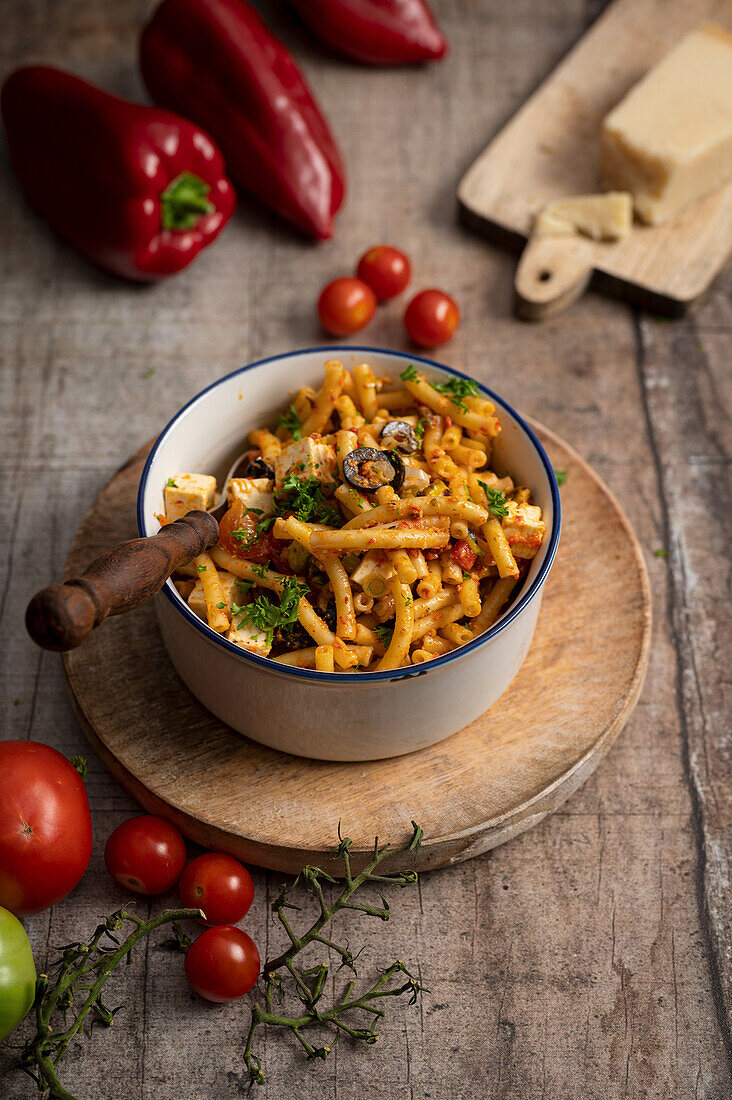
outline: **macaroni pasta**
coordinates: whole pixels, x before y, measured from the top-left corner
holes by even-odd
[[[211,628],[241,648],[289,666],[309,668],[323,673],[391,670],[428,662],[465,644],[492,625],[515,596],[546,534],[540,507],[532,503],[530,489],[491,469],[492,442],[502,429],[494,407],[466,378],[432,382],[410,364],[397,380],[377,377],[368,362],[347,371],[339,361],[328,361],[320,389],[304,387],[292,396],[278,423],[251,430],[241,477],[232,477],[226,487],[228,509],[221,520],[219,543],[173,578],[180,595]],[[193,510],[213,507],[217,485],[209,474],[173,474],[165,488],[165,523]]]

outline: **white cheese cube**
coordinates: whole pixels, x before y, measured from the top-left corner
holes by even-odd
[[[229,507],[236,501],[241,501],[247,509],[260,510],[263,516],[273,515],[274,508],[273,497],[274,483],[273,479],[263,478],[250,479],[244,478],[233,478],[228,481],[226,489]]]
[[[597,241],[621,239],[629,234],[632,223],[632,196],[627,192],[608,192],[603,194],[573,196],[550,203],[537,214],[534,224],[534,234],[538,236],[573,235],[581,234]]]
[[[225,636],[230,641],[251,652],[263,657],[268,656],[272,646],[265,632],[248,623],[241,622],[241,616],[236,616],[239,625],[232,624]]]
[[[625,97],[605,118],[602,128],[600,154],[602,176],[609,187],[632,191],[637,215],[650,224],[660,223],[691,202],[732,179],[732,33],[718,26],[708,23],[687,34]]]
[[[216,480],[213,476],[202,474],[179,473],[172,476],[166,485],[164,493],[166,517],[170,522],[180,518],[192,510],[199,510],[206,511],[214,505],[217,485]]]
[[[545,528],[540,507],[526,503],[518,504],[513,501],[507,501],[506,505],[510,514],[502,520],[502,528],[514,556],[521,558],[533,558],[542,544],[545,532]]]
[[[336,468],[336,456],[334,448],[329,444],[324,443],[316,436],[309,436],[304,439],[287,445],[275,459],[276,486],[280,487],[290,472],[294,473],[297,478],[301,480],[316,478],[322,482],[330,483],[334,481],[334,472]]]
[[[244,603],[247,597],[244,591],[236,587],[237,579],[234,575],[219,569],[219,576],[224,592],[224,596],[227,606],[227,613],[231,616],[231,607],[232,601],[240,605]],[[202,581],[199,576],[188,598],[188,605],[194,613],[205,621],[207,620],[206,603],[203,591]]]

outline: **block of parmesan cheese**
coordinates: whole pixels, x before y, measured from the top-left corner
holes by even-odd
[[[609,241],[618,240],[628,235],[632,224],[632,196],[627,192],[609,192],[602,194],[576,195],[549,203],[537,215],[534,224],[534,234],[539,236],[574,235],[580,234],[599,241]]]
[[[732,179],[732,34],[714,24],[706,24],[687,34],[625,97],[606,117],[602,126],[600,159],[603,178],[607,186],[632,192],[636,213],[647,223],[658,224],[691,202]]]

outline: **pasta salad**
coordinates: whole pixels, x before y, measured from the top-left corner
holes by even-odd
[[[338,361],[328,361],[320,389],[302,387],[275,424],[250,431],[244,463],[226,485],[227,510],[220,521],[219,543],[176,574],[173,581],[190,608],[221,636],[246,650],[280,663],[325,672],[387,671],[426,662],[460,647],[490,627],[513,598],[546,534],[541,508],[532,502],[530,490],[491,470],[491,446],[501,429],[494,405],[481,394],[475,382],[459,377],[431,382],[411,363],[397,378],[377,377],[366,362],[349,371]],[[217,503],[217,479],[207,474],[177,473],[165,485],[165,524],[193,509],[210,509]]]

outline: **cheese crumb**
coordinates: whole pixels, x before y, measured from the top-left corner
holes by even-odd
[[[628,236],[632,225],[632,196],[627,192],[609,192],[602,194],[578,195],[558,200],[547,205],[537,214],[534,225],[534,234],[538,236],[574,235],[580,234],[597,241],[615,241]]]

